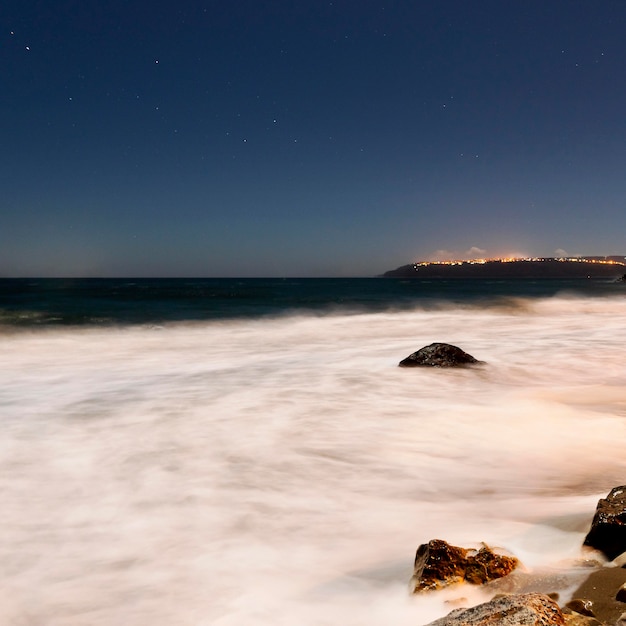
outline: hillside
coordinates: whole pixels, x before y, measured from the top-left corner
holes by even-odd
[[[583,259],[551,259],[490,260],[484,261],[433,262],[409,264],[384,273],[383,277],[394,277],[428,279],[551,279],[621,278],[626,272],[626,264],[615,261],[602,261]]]

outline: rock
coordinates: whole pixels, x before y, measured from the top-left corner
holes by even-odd
[[[625,582],[618,590],[615,597],[616,600],[623,603],[626,603],[626,584]]]
[[[472,584],[483,584],[494,579],[501,578],[511,573],[515,569],[518,564],[518,560],[514,557],[496,554],[488,546],[484,545],[481,549],[473,555],[467,555],[468,564],[465,575],[465,580]]]
[[[558,605],[554,601],[544,594],[533,593],[529,594],[501,596],[490,601],[468,609],[457,609],[446,616],[428,625],[429,626],[558,626],[565,626],[565,618]]]
[[[429,589],[434,589],[464,580],[467,550],[459,547],[453,546],[442,540],[435,539],[419,546],[416,552],[412,581],[414,585],[414,591]]]
[[[418,547],[415,559],[413,576],[411,580],[413,592],[436,589],[458,582],[465,581],[469,583],[479,585],[505,576],[512,572],[518,564],[517,558],[497,554],[485,545],[479,550],[469,550],[449,544],[443,540],[435,539]]]
[[[567,608],[581,615],[591,617],[595,617],[593,610],[593,603],[590,599],[585,599],[575,598],[566,604]]]
[[[590,530],[584,541],[584,546],[589,546],[603,552],[608,559],[612,560],[619,556],[626,551],[626,486],[614,487],[606,498],[599,500]]]
[[[458,347],[445,343],[433,343],[411,354],[399,363],[399,367],[456,367],[479,363],[478,360]]]

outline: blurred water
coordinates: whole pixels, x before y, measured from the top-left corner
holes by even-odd
[[[623,355],[626,301],[620,298],[577,298],[572,296],[510,301],[508,305],[435,308],[355,314],[301,314],[277,318],[205,321],[148,326],[27,330],[3,334],[0,355],[0,523],[0,624],[59,626],[92,625],[344,625],[423,624],[449,612],[448,593],[413,597],[406,593],[416,546],[435,537],[465,546],[482,541],[505,548],[519,556],[530,571],[567,569],[581,554],[581,544],[598,499],[625,479],[626,360]],[[487,363],[468,370],[398,369],[398,360],[434,340],[452,342]],[[478,603],[482,594],[464,589],[461,594]]]

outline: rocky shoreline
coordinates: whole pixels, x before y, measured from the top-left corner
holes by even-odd
[[[606,498],[600,499],[589,531],[582,546],[588,553],[568,572],[556,574],[529,574],[523,570],[523,564],[513,555],[507,555],[484,544],[477,550],[452,546],[439,538],[418,546],[410,590],[415,594],[436,593],[438,589],[455,585],[461,590],[463,584],[478,585],[494,597],[487,602],[470,608],[454,608],[451,613],[427,626],[526,626],[530,625],[585,626],[626,626],[626,485],[612,488]],[[463,597],[457,601],[462,607]]]
[[[589,550],[589,556],[580,560],[568,573],[557,575],[529,574],[522,571],[523,564],[513,555],[502,554],[483,543],[479,549],[469,549],[451,545],[439,538],[418,546],[410,585],[412,593],[432,593],[441,588],[462,584],[480,585],[484,590],[493,594],[492,601],[469,609],[456,609],[449,615],[431,624],[438,626],[452,626],[502,624],[514,625],[541,624],[567,624],[571,626],[626,626],[626,486],[618,486],[599,501],[588,533],[581,548]],[[483,363],[458,347],[447,343],[432,343],[411,354],[399,363],[399,367],[423,367],[452,368],[479,365]]]

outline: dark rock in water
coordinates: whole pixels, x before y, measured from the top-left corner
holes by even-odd
[[[485,545],[474,554],[467,557],[468,563],[465,575],[465,580],[472,584],[483,584],[492,580],[503,577],[511,573],[517,566],[519,562],[517,558],[498,554],[492,551],[488,546]]]
[[[478,360],[458,347],[445,343],[433,343],[424,347],[402,360],[398,365],[402,367],[415,367],[419,366],[430,367],[456,367],[479,363]]]
[[[599,500],[590,530],[584,541],[584,545],[594,548],[604,553],[608,559],[612,560],[626,551],[626,486],[614,487],[606,498]]]
[[[464,580],[467,550],[459,547],[453,546],[442,540],[435,539],[419,546],[416,553],[412,580],[414,584],[414,591],[433,589]]]
[[[512,572],[518,564],[517,558],[497,554],[485,545],[479,550],[470,550],[451,545],[442,540],[436,539],[418,547],[415,559],[413,576],[411,580],[414,592],[436,589],[458,582],[465,581],[472,584],[479,585],[505,576]]]
[[[563,614],[558,605],[546,595],[535,593],[528,594],[499,596],[487,602],[468,609],[457,609],[446,616],[429,624],[429,626],[564,626],[566,622]]]

